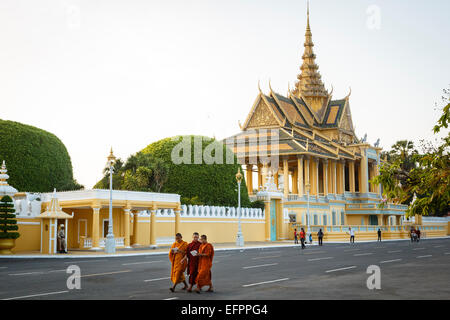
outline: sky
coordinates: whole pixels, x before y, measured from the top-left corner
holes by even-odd
[[[238,121],[244,122],[258,93],[258,80],[264,93],[269,92],[269,80],[274,91],[285,95],[289,85],[294,86],[301,62],[306,24],[306,0],[160,0],[0,0],[0,118],[36,126],[55,134],[66,146],[71,157],[75,178],[87,188],[91,188],[101,177],[111,145],[117,157],[125,158],[160,139],[182,134],[198,134],[222,139],[240,132]],[[380,137],[380,146],[387,149],[398,140],[409,139],[417,143],[422,139],[433,139],[432,128],[440,114],[442,90],[450,87],[450,19],[450,0],[421,1],[414,0],[310,0],[310,21],[320,73],[327,89],[334,87],[333,99],[345,98],[351,88],[350,106],[356,133],[360,138],[367,133],[369,143],[374,143]]]

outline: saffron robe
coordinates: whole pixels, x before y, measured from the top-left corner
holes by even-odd
[[[206,285],[211,286],[212,285],[211,278],[211,271],[212,263],[214,255],[214,248],[210,243],[206,243],[201,245],[199,249],[199,253],[207,255],[205,256],[200,256],[199,258],[197,279],[196,283],[198,288],[201,288]]]
[[[169,254],[169,258],[172,264],[171,269],[171,281],[175,284],[182,282],[185,280],[184,272],[186,268],[187,264],[186,259],[182,264],[181,261],[186,254],[187,246],[188,248],[188,243],[184,241],[179,242],[175,241],[171,247]],[[171,250],[176,247],[184,252],[177,251],[176,253]]]
[[[198,255],[194,257],[191,253],[191,251],[195,250],[198,252],[201,245],[201,241],[193,241],[188,245],[187,252],[188,263],[187,268],[187,273],[189,276],[189,284],[193,285],[195,284],[198,272],[198,263],[199,259]]]

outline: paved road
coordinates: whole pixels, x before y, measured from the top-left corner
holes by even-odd
[[[212,273],[216,292],[197,294],[178,290],[172,294],[168,289],[170,285],[170,264],[166,254],[149,256],[69,259],[16,259],[0,260],[0,299],[199,299],[270,299],[427,299],[450,299],[450,239],[425,239],[418,243],[411,243],[407,241],[387,241],[379,243],[326,244],[322,247],[311,246],[304,250],[298,248],[273,248],[226,251],[216,251]],[[81,290],[69,290],[66,285],[67,277],[66,268],[71,264],[81,267]],[[381,290],[367,290],[366,282],[369,275],[366,271],[369,265],[378,265],[381,269]]]

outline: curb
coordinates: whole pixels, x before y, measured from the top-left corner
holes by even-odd
[[[63,259],[86,258],[94,258],[127,257],[142,256],[163,255],[167,255],[167,252],[145,252],[141,253],[116,254],[106,255],[108,254],[97,255],[93,254],[89,255],[69,255],[71,256],[63,255],[6,255],[4,256],[0,255],[0,259]],[[300,247],[300,244],[279,244],[281,245],[259,246],[255,246],[240,248],[219,248],[215,249],[215,252],[224,251],[240,251],[260,249],[261,250],[275,248],[279,248]],[[424,238],[420,241],[442,239],[450,239],[450,235],[445,237]],[[386,242],[405,241],[410,241],[410,239],[390,239],[381,241],[384,243]],[[351,245],[353,246],[360,243],[369,243],[378,242],[375,240],[368,240],[364,241],[358,241]],[[334,242],[324,242],[324,244],[348,244],[350,245],[348,241],[344,241],[338,242],[332,241]],[[319,245],[314,243],[306,246],[317,246]]]

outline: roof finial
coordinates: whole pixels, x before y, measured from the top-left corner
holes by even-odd
[[[310,29],[309,16],[309,0],[307,2],[307,27],[308,31]]]
[[[260,87],[260,80],[258,80],[258,89],[261,94],[262,92],[262,91]]]

